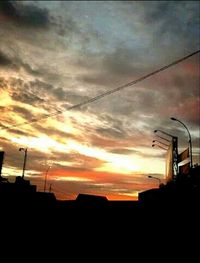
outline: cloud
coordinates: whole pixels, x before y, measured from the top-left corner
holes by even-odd
[[[17,23],[21,26],[37,28],[44,28],[48,26],[49,24],[49,14],[47,9],[41,8],[37,6],[29,4],[30,5],[24,5],[24,4],[17,1],[2,1],[0,5],[0,9],[1,13],[11,19],[16,23]]]
[[[134,153],[138,154],[139,152],[136,150],[124,148],[113,148],[115,149],[111,149],[110,152],[120,154],[130,155],[131,154],[136,154]]]
[[[177,44],[184,41],[185,47],[190,50],[197,48],[200,42],[197,37],[199,33],[199,3],[195,1],[188,2],[186,1],[182,2],[172,1],[163,1],[165,2],[153,3],[149,6],[148,11],[145,12],[144,16],[146,23],[152,25],[156,30],[155,40],[159,40],[163,43],[169,43],[172,39],[177,40]],[[192,39],[194,40],[192,44],[189,39]],[[182,18],[184,15],[184,21]]]
[[[24,92],[22,93],[18,91],[16,91],[12,93],[12,96],[13,100],[19,101],[25,103],[33,105],[37,106],[36,105],[39,103],[44,101],[43,99],[38,96],[34,94],[30,91],[31,92]]]
[[[94,193],[96,188],[99,193],[124,194],[131,194],[140,189],[146,188],[156,182],[147,182],[140,178],[139,182],[130,178],[102,173],[90,174],[91,172],[107,165],[106,159],[102,161],[92,156],[86,156],[87,152],[78,153],[69,151],[63,153],[67,148],[68,142],[72,141],[80,146],[88,145],[88,150],[102,150],[106,156],[119,156],[140,159],[144,158],[144,164],[158,161],[159,165],[164,158],[164,152],[151,148],[151,142],[155,138],[154,129],[162,129],[179,137],[180,147],[185,147],[187,143],[187,136],[182,128],[169,120],[170,115],[179,118],[189,125],[196,150],[197,143],[199,90],[199,64],[197,55],[186,61],[133,86],[94,102],[75,111],[67,112],[69,106],[80,103],[109,90],[134,80],[190,52],[198,42],[199,15],[196,2],[153,2],[149,4],[140,1],[120,2],[95,2],[86,4],[81,2],[33,2],[5,1],[0,3],[1,37],[0,60],[0,90],[1,127],[37,118],[39,122],[30,125],[15,127],[8,131],[2,130],[2,134],[11,141],[0,140],[10,157],[6,159],[6,163],[20,169],[23,160],[23,154],[19,155],[18,149],[23,143],[32,146],[34,142],[39,150],[29,149],[28,169],[41,172],[45,172],[45,161],[50,160],[55,164],[54,170],[67,175],[88,177],[94,181],[87,182],[83,185],[79,182],[66,182],[71,184],[65,186],[70,193],[84,191]],[[57,109],[65,113],[46,119],[42,119],[43,114],[56,112]],[[20,145],[12,143],[12,138],[19,139]],[[152,170],[154,165],[150,165],[147,169]],[[47,146],[48,151],[43,152]]]
[[[116,138],[120,139],[121,138],[125,138],[126,134],[121,130],[123,129],[117,130],[113,128],[115,127],[111,127],[109,128],[100,128],[96,129],[96,131],[97,133],[105,136],[106,137]]]
[[[4,166],[7,167],[9,166],[19,168],[21,163],[22,163],[22,157],[20,153],[19,155],[19,147],[18,149],[17,145],[10,143],[10,141],[9,140],[5,140],[1,138],[0,139],[0,144],[1,148],[5,151]]]
[[[8,79],[9,80],[1,78],[2,87],[10,92],[9,94],[13,100],[21,102],[35,106],[41,104],[46,100],[44,100],[44,96],[45,95],[41,94],[40,86],[35,87],[35,81],[27,81],[21,78],[17,78],[11,77]],[[42,86],[43,90],[46,87],[44,82]]]
[[[85,73],[80,75],[79,79],[85,83],[91,85],[96,85],[99,89],[99,86],[103,86],[107,89],[115,85],[119,86],[124,82],[128,82],[138,78],[138,77],[150,72],[153,67],[147,63],[143,63],[144,55],[139,53],[142,51],[132,48],[132,49],[127,47],[123,44],[116,47],[113,47],[113,51],[107,52],[101,51],[101,53],[96,55],[88,52],[85,54],[81,54],[81,51],[77,63],[78,65],[90,69],[89,73]],[[93,74],[90,74],[91,70]]]
[[[27,120],[32,119],[34,115],[30,112],[31,111],[24,108],[17,106],[12,106],[12,110],[16,113],[22,116],[23,116],[23,118]]]
[[[46,73],[45,70],[34,65],[32,65],[26,62],[24,62],[23,56],[18,53],[18,50],[10,49],[12,50],[7,49],[7,47],[3,45],[2,46],[2,50],[4,50],[4,52],[0,50],[0,66],[3,67],[11,68],[11,69],[19,71],[22,68],[28,73],[33,76],[40,76],[45,74]]]
[[[63,37],[65,37],[72,34],[79,34],[81,33],[79,27],[77,23],[70,15],[66,8],[64,8],[64,12],[61,10],[60,16],[56,15],[52,17],[51,25],[55,27],[54,28],[57,34]],[[61,13],[63,12],[63,14]]]
[[[81,139],[80,135],[76,135],[72,133],[67,132],[59,130],[59,128],[54,127],[48,128],[50,127],[45,127],[43,122],[39,123],[35,123],[34,125],[34,129],[38,132],[42,134],[47,134],[53,138],[56,138],[56,140],[62,143],[64,140],[68,139],[72,139],[77,140]]]
[[[3,52],[2,53],[0,49],[0,66],[3,66],[4,67],[12,65],[12,62]]]

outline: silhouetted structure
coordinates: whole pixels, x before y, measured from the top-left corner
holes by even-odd
[[[76,199],[76,201],[83,203],[104,203],[108,201],[106,197],[104,196],[93,195],[87,194],[79,194]]]
[[[1,176],[2,169],[4,157],[4,151],[0,151],[0,178]]]
[[[148,209],[156,208],[157,209],[170,209],[186,211],[188,210],[190,211],[197,212],[199,208],[200,200],[200,166],[195,166],[197,167],[191,168],[188,174],[182,173],[184,174],[178,174],[176,181],[172,181],[167,183],[166,185],[162,185],[162,187],[156,189],[152,189],[139,193],[139,202],[143,208]]]
[[[54,193],[37,192],[36,186],[29,183],[31,182],[20,177],[16,177],[15,183],[10,183],[7,181],[0,181],[0,213],[12,218],[16,216],[22,219],[37,220],[52,221],[52,217],[57,219],[60,225],[61,221],[65,226],[66,222],[73,224],[77,219],[78,223],[89,220],[98,220],[101,218],[102,222],[110,222],[111,225],[114,219],[122,217],[125,222],[131,226],[133,221],[138,222],[141,220],[154,220],[158,217],[163,219],[172,217],[184,217],[188,216],[197,218],[200,201],[200,166],[196,166],[195,168],[191,169],[189,174],[178,174],[176,181],[172,181],[156,189],[152,189],[139,193],[139,201],[109,201],[105,196],[101,196],[88,194],[79,194],[75,200],[66,201],[56,200]]]

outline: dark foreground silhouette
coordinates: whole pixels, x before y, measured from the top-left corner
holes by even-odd
[[[61,229],[74,227],[83,229],[84,227],[94,225],[97,230],[101,224],[105,224],[113,228],[115,224],[118,224],[117,230],[121,227],[131,229],[136,229],[140,227],[144,228],[148,228],[152,226],[156,227],[156,224],[170,225],[176,227],[182,223],[187,223],[192,222],[192,226],[199,226],[200,212],[200,165],[191,171],[187,176],[179,176],[175,182],[171,182],[156,189],[152,189],[139,193],[139,201],[108,201],[106,197],[82,194],[78,195],[76,200],[72,201],[61,201],[56,199],[53,193],[39,192],[36,191],[36,186],[30,184],[30,181],[17,177],[15,183],[10,183],[6,180],[1,180],[0,185],[0,208],[1,220],[4,224],[11,225],[19,223],[42,227],[51,225],[51,229]]]
[[[177,254],[179,259],[185,252],[189,252],[189,245],[193,250],[189,253],[190,259],[199,250],[194,247],[198,242],[200,231],[200,180],[199,168],[185,178],[181,178],[180,181],[170,183],[157,189],[153,189],[140,193],[138,201],[108,201],[105,197],[81,194],[73,201],[58,201],[52,193],[37,192],[35,187],[27,181],[17,177],[15,183],[4,182],[0,183],[0,224],[1,252],[7,251],[6,256],[7,261],[12,254],[15,259],[37,262],[43,257],[56,262],[82,260],[88,262],[88,258],[92,258],[92,262],[105,262],[110,255],[112,262],[115,257],[121,262],[128,262],[131,258],[140,260],[144,259],[153,260],[158,257],[159,261],[168,255],[172,260]],[[121,252],[122,260],[118,259]]]

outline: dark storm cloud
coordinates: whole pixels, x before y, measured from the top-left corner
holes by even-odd
[[[47,9],[42,9],[37,6],[29,4],[30,5],[24,5],[24,4],[17,1],[1,1],[0,6],[0,12],[4,15],[11,19],[22,26],[29,27],[43,28],[48,26],[49,22],[49,14]]]

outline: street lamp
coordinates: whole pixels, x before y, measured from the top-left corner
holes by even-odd
[[[154,133],[157,133],[158,131],[172,138],[176,137],[172,135],[161,130],[157,129],[158,130],[154,130]]]
[[[159,132],[164,134],[170,137],[171,137],[172,147],[173,154],[173,158],[172,165],[174,170],[173,175],[174,177],[174,175],[177,176],[178,172],[178,137],[176,136],[174,136],[168,133],[158,129],[158,130],[154,130],[154,133],[157,133],[159,131]]]
[[[193,167],[192,152],[192,144],[191,135],[186,125],[181,121],[173,117],[169,118],[174,121],[176,121],[182,124],[187,131],[188,133],[189,139],[188,143],[189,141],[190,154],[191,168]]]
[[[26,165],[27,155],[27,148],[19,148],[19,151],[24,151],[24,161],[23,165],[22,178],[24,179]]]
[[[148,178],[155,179],[159,181],[159,187],[161,184],[161,179],[150,175],[149,174]]]

